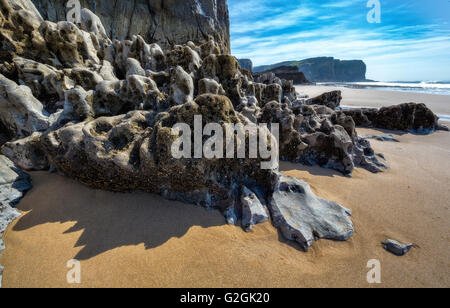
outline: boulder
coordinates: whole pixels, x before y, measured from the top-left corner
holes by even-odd
[[[167,55],[167,63],[169,67],[175,67],[179,66],[193,77],[195,77],[195,74],[199,69],[201,67],[202,61],[199,54],[188,46],[186,45],[176,45]]]
[[[380,109],[372,109],[368,108],[345,110],[345,114],[352,117],[357,126],[370,127],[392,130],[407,131],[422,134],[428,134],[442,127],[438,124],[438,118],[425,104],[407,103],[388,107],[384,107]]]
[[[101,46],[96,46],[89,33],[80,29],[73,23],[66,21],[62,21],[55,23],[48,21],[44,21],[40,26],[39,30],[42,34],[49,50],[54,54],[55,54],[62,65],[67,68],[71,68],[79,66],[87,66],[96,64],[100,64],[99,54],[97,49]]]
[[[306,104],[311,105],[320,105],[325,106],[332,109],[335,109],[339,107],[342,100],[342,95],[341,91],[331,91],[306,101]]]
[[[1,154],[7,157],[12,161],[14,161],[17,166],[24,170],[29,171],[35,171],[48,170],[50,167],[47,157],[44,152],[41,145],[40,139],[42,134],[40,133],[35,133],[29,137],[15,141],[6,143],[1,149]]]
[[[286,239],[296,241],[306,250],[318,239],[327,239],[339,241],[345,241],[349,239],[354,232],[354,227],[350,219],[351,211],[333,202],[316,197],[308,184],[300,180],[284,176],[280,176],[279,181],[275,188],[274,192],[270,199],[269,206],[274,226],[277,227]]]
[[[20,84],[28,86],[32,91],[33,96],[44,103],[46,110],[50,112],[55,112],[58,101],[64,100],[64,92],[74,86],[75,82],[67,75],[62,71],[55,68],[49,65],[43,64],[32,60],[19,57],[15,57],[13,60],[18,76],[17,76]]]

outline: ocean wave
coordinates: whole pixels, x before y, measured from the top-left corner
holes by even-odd
[[[318,83],[318,85],[329,86],[339,86],[348,88],[359,89],[366,89],[377,90],[392,91],[409,92],[429,94],[444,95],[450,95],[450,82],[443,82],[439,81],[433,82],[429,81],[427,82],[361,82],[339,83],[333,83],[329,82],[325,83]]]
[[[405,82],[356,82],[354,83],[347,83],[350,85],[356,85],[370,87],[382,87],[405,88],[421,88],[428,89],[426,88],[433,89],[449,89],[450,91],[450,83],[432,82],[409,83]]]

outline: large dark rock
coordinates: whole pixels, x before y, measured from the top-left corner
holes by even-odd
[[[378,128],[382,129],[408,131],[427,134],[443,127],[438,124],[438,117],[424,104],[406,103],[400,105],[385,107],[378,109],[372,109],[368,108],[345,110],[345,114],[352,117],[357,126]]]
[[[366,81],[366,64],[360,60],[340,60],[329,57],[319,57],[297,61],[288,61],[270,65],[255,67],[253,72],[260,72],[275,69],[279,67],[289,66],[296,67],[298,71],[303,72],[308,80],[312,82],[351,82]]]
[[[189,102],[172,108],[167,112],[157,114],[151,111],[134,111],[127,114],[114,117],[102,117],[92,121],[87,121],[65,127],[42,136],[41,141],[51,164],[66,175],[92,187],[120,192],[138,190],[160,194],[170,199],[193,203],[226,211],[229,207],[233,207],[241,185],[258,186],[263,190],[270,190],[271,170],[262,170],[259,159],[193,159],[188,158],[174,159],[172,151],[172,143],[179,137],[172,128],[176,123],[186,123],[194,130],[194,115],[203,115],[203,125],[210,123],[237,123],[250,124],[247,119],[235,111],[229,99],[224,96],[205,94],[196,98],[195,102]]]
[[[185,43],[190,40],[196,43],[207,40],[210,35],[218,42],[222,52],[230,53],[229,18],[227,0],[166,0],[162,1],[140,0],[80,0],[81,6],[89,9],[94,13],[99,16],[105,27],[106,33],[110,38],[119,40],[130,39],[134,35],[141,35],[147,42],[157,43],[167,50],[171,45]],[[43,18],[54,22],[66,20],[67,10],[66,5],[67,1],[57,0],[31,0],[36,6]]]
[[[350,219],[351,211],[333,202],[316,197],[307,183],[290,177],[281,176],[273,194],[270,199],[269,205],[274,225],[281,231],[285,238],[298,242],[304,249],[308,249],[315,240],[323,238],[333,240],[342,241],[346,241],[353,235],[354,231],[353,225]]]
[[[306,101],[306,104],[311,105],[321,105],[333,109],[339,108],[342,100],[342,95],[341,91],[332,91],[330,92],[324,93],[314,98],[310,99]]]

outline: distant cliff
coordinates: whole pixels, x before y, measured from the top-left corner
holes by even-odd
[[[133,35],[140,34],[148,42],[156,42],[166,49],[172,45],[185,43],[190,40],[197,43],[208,38],[211,34],[219,44],[223,52],[230,53],[229,16],[227,4],[227,0],[114,0],[80,0],[81,8],[88,8],[101,18],[108,34],[111,38],[120,40],[129,38]],[[65,0],[31,0],[35,5],[45,20],[58,21],[65,20],[67,12]]]
[[[297,67],[291,66],[280,66],[282,67],[277,67],[273,69],[265,71],[258,73],[254,73],[255,78],[256,77],[263,74],[268,73],[273,73],[278,77],[282,79],[291,80],[292,80],[294,84],[308,84],[310,83],[305,76],[303,72],[298,71]]]
[[[366,64],[361,60],[342,61],[331,57],[320,57],[318,58],[313,58],[300,61],[288,61],[271,65],[254,67],[254,72],[260,72],[274,69],[278,67],[287,66],[292,66],[297,67],[299,71],[303,72],[307,79],[312,82],[351,82],[366,81]]]
[[[241,67],[242,68],[249,71],[249,72],[253,72],[253,64],[251,60],[249,59],[238,59],[238,61]]]

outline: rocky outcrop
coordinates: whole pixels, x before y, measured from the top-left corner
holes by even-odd
[[[45,62],[54,60],[54,55],[47,49],[45,40],[39,30],[39,28],[43,20],[33,5],[30,0],[4,0],[0,2],[0,42],[1,46],[0,51],[0,63],[6,61],[10,62],[14,56],[22,56],[31,59],[48,59]],[[9,68],[2,68],[2,71],[7,70]]]
[[[294,84],[298,85],[303,84],[311,84],[305,76],[303,72],[299,71],[295,66],[280,66],[282,67],[277,67],[273,69],[264,71],[262,72],[254,73],[255,78],[257,78],[262,75],[267,75],[268,73],[272,73],[276,75],[278,77],[282,79],[288,80],[292,80]]]
[[[348,61],[335,59],[331,57],[320,57],[318,58],[314,58],[297,61],[289,61],[270,65],[255,67],[253,72],[261,72],[275,69],[275,68],[287,66],[296,67],[298,71],[303,72],[307,79],[312,82],[351,82],[366,81],[366,64],[360,60],[350,60]]]
[[[310,105],[298,96],[292,81],[279,78],[273,73],[264,74],[255,79],[249,72],[241,68],[236,58],[223,51],[222,43],[209,36],[201,43],[191,41],[165,48],[156,43],[148,43],[143,35],[135,35],[126,40],[110,40],[109,30],[93,12],[83,8],[80,23],[42,21],[37,17],[23,36],[7,36],[12,43],[6,45],[0,79],[0,125],[4,129],[1,152],[25,170],[56,170],[91,187],[120,192],[139,190],[159,194],[169,199],[182,201],[220,210],[230,224],[240,224],[247,232],[256,224],[269,220],[268,209],[274,223],[288,239],[297,241],[307,249],[316,237],[340,240],[348,239],[354,231],[347,210],[335,203],[316,198],[305,183],[281,177],[276,164],[269,164],[270,156],[276,161],[279,155],[283,160],[332,168],[350,175],[357,165],[377,173],[387,167],[375,154],[369,142],[356,135],[354,118],[330,107],[338,107],[340,94],[330,94]],[[36,17],[35,9],[16,5],[5,6],[13,0],[0,1],[5,9],[2,13],[6,22],[0,23],[0,33],[9,34],[13,26],[22,27],[16,16],[31,14]],[[183,6],[194,3],[201,5],[207,1],[190,1],[180,2],[164,1],[169,9],[173,3]],[[40,41],[41,53],[27,51]],[[270,155],[261,155],[265,140]],[[219,138],[220,131],[229,133],[222,142]],[[253,139],[259,141],[259,146],[249,145]],[[205,133],[198,138],[191,133]],[[278,125],[280,139],[276,140]]]
[[[438,118],[425,104],[408,103],[404,104],[376,109],[365,108],[361,109],[352,109],[343,111],[345,114],[352,117],[357,126],[378,128],[391,130],[408,131],[423,134],[427,134],[443,128],[438,122]]]
[[[104,26],[105,34],[112,39],[122,40],[131,39],[133,35],[141,35],[147,42],[157,43],[164,49],[168,50],[172,46],[192,41],[197,44],[208,40],[208,36],[213,36],[222,52],[230,53],[229,18],[227,0],[170,0],[158,1],[136,0],[118,0],[114,1],[106,0],[80,0],[81,7],[87,8],[99,17]],[[66,1],[54,0],[31,0],[39,11],[44,19],[55,22],[66,20],[67,11]]]
[[[280,157],[284,160],[311,165],[316,165],[341,171],[345,174],[351,174],[355,167],[359,166],[373,172],[381,172],[387,168],[386,164],[378,159],[369,142],[359,137],[355,129],[355,124],[351,117],[347,116],[341,112],[337,112],[324,106],[312,105],[303,105],[292,107],[285,103],[272,102],[265,105],[262,110],[258,121],[262,123],[280,123]]]
[[[14,161],[17,166],[24,170],[30,171],[39,170],[48,170],[50,166],[48,159],[43,149],[41,141],[41,133],[36,132],[32,135],[26,138],[21,139],[9,142],[1,148],[1,153],[5,156]]]
[[[49,116],[48,112],[46,112],[42,103],[34,97],[29,87],[21,85],[19,85],[0,74],[0,121],[5,129],[5,135],[13,139],[19,139],[29,136],[34,132],[44,131],[49,128],[53,121]]]
[[[242,69],[249,71],[251,74],[253,71],[253,64],[251,60],[249,59],[238,59],[238,61]]]
[[[20,216],[20,213],[15,209],[13,207],[22,197],[25,192],[32,188],[29,176],[16,167],[11,161],[4,156],[0,155],[0,252],[5,249],[2,237],[3,233],[11,222]],[[0,264],[0,288],[2,279],[3,268]]]
[[[258,185],[267,190],[270,186],[271,172],[260,168],[260,161],[256,159],[248,159],[234,160],[174,158],[171,146],[178,136],[172,128],[178,123],[185,123],[194,131],[194,115],[203,116],[204,124],[213,123],[238,123],[249,124],[247,119],[235,111],[229,99],[224,96],[206,94],[197,97],[195,101],[190,101],[159,114],[152,111],[132,111],[127,114],[114,117],[102,117],[95,120],[72,125],[48,133],[42,136],[41,140],[44,150],[52,165],[66,175],[92,187],[115,191],[124,191],[141,190],[160,194],[168,198],[220,209],[224,211],[233,206],[240,187],[236,184]]]
[[[332,91],[323,94],[311,99],[307,100],[305,103],[309,105],[318,105],[325,106],[334,110],[340,106],[342,99],[342,95],[341,91]]]
[[[6,142],[0,150],[25,170],[41,170],[54,169],[91,187],[121,192],[139,190],[160,194],[167,198],[196,204],[220,210],[230,224],[239,224],[248,232],[254,225],[269,220],[267,205],[276,190],[280,175],[275,164],[266,169],[261,166],[268,161],[260,157],[240,158],[241,147],[258,137],[268,139],[273,155],[277,155],[276,141],[266,126],[278,123],[280,119],[263,116],[270,106],[283,103],[293,113],[293,108],[303,104],[298,98],[292,81],[280,79],[273,74],[254,80],[250,73],[241,68],[236,58],[221,51],[220,45],[210,36],[201,46],[192,41],[165,50],[155,43],[149,45],[143,37],[138,35],[122,41],[111,41],[100,20],[89,10],[83,9],[81,25],[64,22],[55,23],[48,21],[36,22],[33,28],[45,44],[46,50],[42,54],[52,54],[52,62],[41,58],[41,54],[18,53],[12,49],[1,70],[6,74],[1,78],[3,94],[1,102],[5,112],[0,122],[7,129]],[[209,124],[227,131],[227,125],[235,125],[237,136],[233,154],[236,159],[183,155],[175,158],[173,145],[180,139],[179,131],[173,127],[182,122],[192,131],[196,129],[196,122],[199,116],[202,128]],[[278,206],[295,207],[298,201],[284,204],[280,199]],[[322,141],[315,137],[308,141],[313,147]],[[211,145],[211,139],[203,138],[199,146]],[[335,150],[321,152],[321,156],[334,155]],[[246,128],[247,134],[239,132],[239,124]],[[335,144],[327,143],[319,146],[335,148]],[[219,144],[213,143],[213,152],[220,149]],[[290,150],[299,156],[300,147]],[[20,14],[21,8],[7,14]],[[342,136],[348,133],[336,126]],[[309,131],[297,132],[306,136],[313,130]]]

